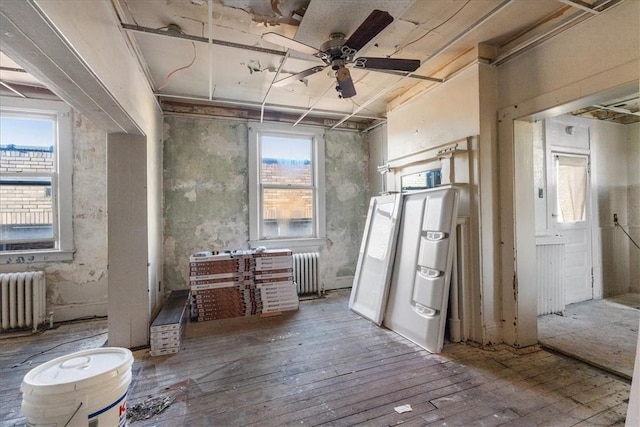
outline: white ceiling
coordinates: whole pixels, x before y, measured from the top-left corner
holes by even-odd
[[[385,118],[388,104],[398,98],[405,98],[439,83],[432,80],[445,80],[478,58],[477,44],[487,45],[480,53],[488,61],[496,64],[615,4],[618,0],[165,0],[111,0],[154,91],[163,102],[196,102],[269,111],[370,122]],[[323,63],[319,59],[266,42],[261,35],[267,32],[275,32],[319,49],[334,31],[344,33],[347,38],[374,9],[388,11],[395,20],[358,52],[359,56],[418,59],[421,67],[410,77],[354,68],[350,68],[357,94],[350,99],[340,99],[335,89],[336,83],[331,67],[283,87],[272,86],[272,82]],[[36,84],[3,54],[0,58],[0,81],[6,85],[22,87]]]

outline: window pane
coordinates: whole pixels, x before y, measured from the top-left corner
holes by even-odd
[[[588,166],[586,158],[579,157],[561,156],[556,156],[557,180],[557,190],[558,222],[565,223],[570,223],[584,221],[586,212],[585,209],[587,193]]]
[[[311,139],[306,138],[292,137],[270,136],[262,135],[261,140],[261,182],[265,184],[288,185],[299,185],[310,186],[313,184],[312,179],[311,149],[312,143]]]
[[[301,189],[284,189],[264,188],[262,193],[263,207],[262,230],[264,238],[289,237],[313,237],[313,190]]]
[[[4,179],[0,180],[0,228],[0,240],[4,242],[11,241],[29,241],[54,238],[53,227],[52,187],[50,179],[24,177],[22,178]]]
[[[0,251],[14,251],[36,249],[50,249],[55,247],[54,214],[54,203],[55,197],[52,179],[56,171],[56,163],[54,149],[56,142],[56,123],[53,115],[25,114],[21,116],[11,113],[4,113],[0,118]]]
[[[34,150],[53,153],[55,144],[55,119],[51,117],[39,117],[37,116],[19,117],[11,115],[2,115],[0,118],[0,145],[5,146],[2,148],[12,148],[15,150]],[[46,170],[51,172],[51,169]]]

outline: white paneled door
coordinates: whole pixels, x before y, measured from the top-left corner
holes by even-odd
[[[558,235],[563,236],[566,242],[565,247],[564,272],[565,296],[567,304],[593,299],[592,261],[591,242],[589,172],[589,155],[552,152],[551,165],[549,172],[550,209],[550,223]]]

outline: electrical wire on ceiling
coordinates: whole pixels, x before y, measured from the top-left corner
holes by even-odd
[[[411,45],[421,40],[439,28],[447,23],[460,13],[470,2],[470,0],[467,0],[460,8],[445,20],[439,24],[432,28],[428,30],[425,34],[414,40],[405,44],[404,46],[400,47],[393,52],[387,57],[390,57],[398,53],[406,48]]]
[[[193,49],[193,57],[189,64],[186,65],[181,67],[177,68],[169,73],[165,78],[164,82],[157,88],[157,92],[165,88],[168,84],[171,77],[176,73],[182,70],[186,69],[190,67],[194,64],[197,57],[197,53],[195,43],[191,42]]]

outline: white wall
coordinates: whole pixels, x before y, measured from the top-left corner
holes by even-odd
[[[640,50],[638,32],[638,24],[640,12],[640,0],[628,0],[589,20],[581,23],[526,53],[499,66],[499,108],[517,105],[537,98],[554,106],[585,97],[591,94],[620,84],[626,81],[638,81],[638,58]],[[540,112],[548,105],[540,104]]]
[[[465,183],[462,187],[459,215],[470,217],[472,246],[470,264],[472,280],[470,287],[473,291],[469,312],[462,314],[471,319],[470,338],[476,341],[485,343],[501,341],[501,314],[500,289],[495,276],[500,267],[497,255],[497,213],[496,122],[495,117],[497,92],[495,68],[479,63],[470,66],[446,82],[394,109],[388,113],[388,137],[387,160],[391,161],[429,148],[470,138],[468,142],[468,154],[458,156],[455,162],[455,178]],[[399,190],[400,174],[417,172],[420,168],[426,169],[426,161],[389,173],[388,190]]]
[[[532,193],[533,173],[531,156],[519,156],[514,123],[521,118],[543,118],[558,115],[606,98],[637,90],[640,49],[639,31],[640,1],[633,0],[622,3],[565,31],[552,39],[498,66],[498,103],[500,178],[501,263],[504,312],[505,341],[518,346],[536,344],[537,336],[528,332],[536,328],[536,310],[530,309],[536,302],[536,273],[526,268],[535,255],[535,242],[533,238],[535,232],[534,205],[518,196]],[[532,169],[530,174],[518,173],[519,169]]]
[[[626,126],[627,136],[627,165],[628,177],[627,222],[628,228],[627,230],[636,243],[640,246],[640,123]],[[629,292],[640,293],[640,249],[629,242],[629,263],[630,267],[629,278]]]
[[[629,246],[628,241],[620,229],[614,228],[613,213],[617,213],[619,224],[628,230],[628,206],[627,202],[628,184],[626,126],[624,125],[595,120],[590,120],[591,134],[592,186],[594,230],[594,273],[597,283],[601,284],[604,297],[626,293],[629,289]]]
[[[479,76],[478,67],[474,66],[461,73],[445,83],[438,86],[418,98],[396,108],[388,113],[388,142],[387,159],[391,159],[439,144],[455,141],[470,136],[474,136],[480,134],[479,85]]]

